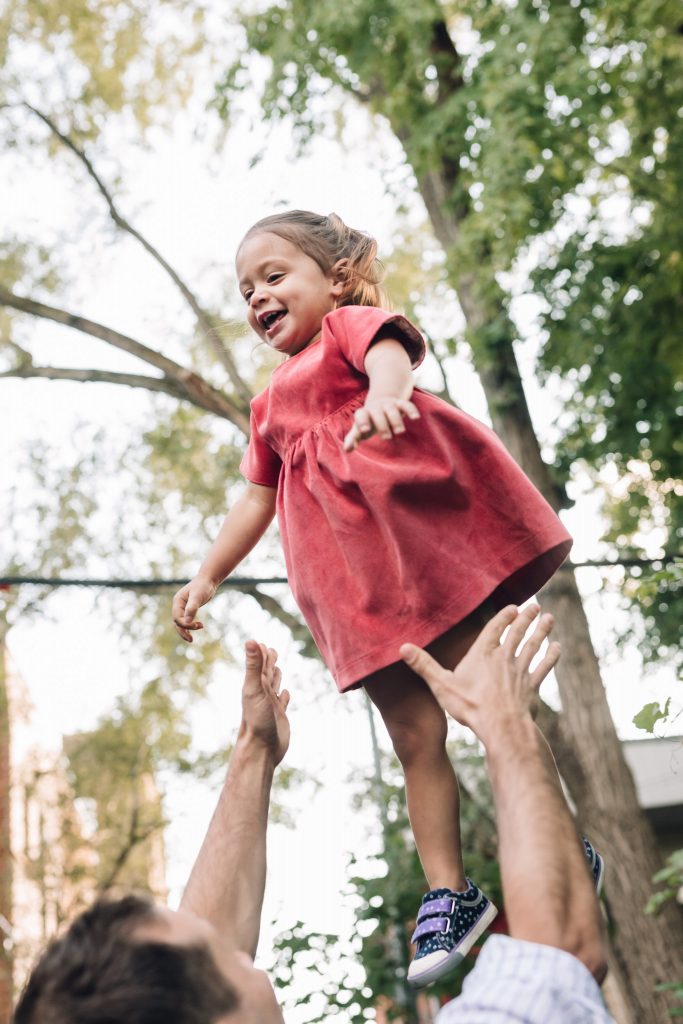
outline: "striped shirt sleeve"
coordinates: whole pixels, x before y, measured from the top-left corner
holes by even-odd
[[[435,1024],[614,1024],[604,1005],[598,985],[586,967],[575,957],[565,951],[552,947],[497,935],[487,941],[472,972],[465,979],[462,994],[447,1004],[438,1014]]]

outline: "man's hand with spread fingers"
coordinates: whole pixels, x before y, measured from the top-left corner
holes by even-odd
[[[485,745],[502,724],[515,720],[531,720],[539,686],[560,658],[559,643],[550,644],[541,660],[531,670],[531,664],[553,628],[552,615],[541,615],[532,634],[525,640],[526,632],[539,614],[539,606],[531,605],[520,612],[514,605],[504,608],[488,622],[466,655],[453,671],[446,670],[425,651],[411,644],[401,646],[401,657],[428,685],[442,708],[463,725],[470,727]]]

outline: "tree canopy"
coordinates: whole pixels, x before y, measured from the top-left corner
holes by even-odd
[[[625,554],[683,552],[681,512],[682,447],[678,428],[683,380],[678,324],[681,318],[681,148],[680,110],[682,103],[680,10],[668,0],[635,7],[632,2],[524,0],[404,4],[363,0],[349,5],[342,20],[332,3],[291,0],[243,17],[249,49],[228,71],[218,90],[225,107],[246,82],[245,67],[253,49],[270,59],[270,73],[261,96],[267,118],[292,118],[302,146],[335,115],[353,119],[353,100],[387,121],[403,145],[419,183],[436,167],[444,170],[443,214],[454,213],[458,227],[447,257],[460,280],[507,306],[498,289],[503,274],[521,275],[541,298],[538,376],[561,400],[554,463],[558,481],[566,481],[573,468],[587,468],[608,493],[605,507],[610,523],[605,539]],[[677,581],[664,577],[654,593],[626,583],[625,595],[647,611],[641,649],[646,658],[680,657],[681,596]],[[467,337],[475,346],[489,343],[499,329],[490,316],[477,332],[471,324]]]

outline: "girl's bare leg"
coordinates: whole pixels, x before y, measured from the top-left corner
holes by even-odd
[[[444,714],[424,682],[400,661],[366,678],[364,684],[371,699],[381,713],[404,771],[408,811],[418,852],[430,889],[443,888],[461,891],[467,888],[462,857],[459,820],[459,793],[457,780],[445,747],[447,724]],[[451,670],[465,654],[492,612],[485,605],[429,645],[430,654]]]
[[[459,793],[457,781],[445,748],[447,726],[445,716],[428,689],[405,665],[394,664],[370,677],[365,684],[371,699],[381,713],[404,772],[408,813],[421,862],[430,889],[444,887],[454,890],[463,890],[466,886],[461,849],[459,822]]]

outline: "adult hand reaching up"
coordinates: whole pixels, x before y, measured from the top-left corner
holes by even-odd
[[[242,707],[243,713],[240,734],[262,744],[272,756],[274,765],[279,764],[287,752],[290,738],[290,727],[286,712],[290,698],[289,692],[281,689],[281,672],[277,664],[277,652],[261,643],[249,639],[245,646],[245,676],[242,694]]]
[[[411,644],[404,644],[400,649],[401,656],[411,669],[423,678],[444,710],[461,723],[471,728],[486,746],[503,724],[531,718],[539,687],[560,657],[559,643],[550,644],[544,656],[532,670],[530,665],[553,628],[553,617],[547,614],[540,617],[532,634],[525,640],[525,634],[539,613],[539,606],[531,605],[520,612],[514,605],[504,608],[486,624],[468,652],[452,672],[445,669],[424,650]]]
[[[180,907],[209,922],[238,949],[254,956],[258,939],[266,873],[266,834],[269,802],[274,769],[288,750],[290,731],[286,711],[289,701],[289,691],[281,691],[281,673],[276,664],[277,653],[266,645],[250,640],[245,644],[245,672],[242,693],[242,719],[230,762],[227,777],[215,812],[189,879]]]
[[[498,937],[488,943],[463,996],[444,1009],[438,1019],[444,1024],[469,1019],[467,1013],[476,1007],[480,1020],[531,1020],[516,1013],[501,1017],[499,1007],[535,1006],[539,1013],[533,1020],[565,1021],[564,1006],[572,1004],[576,1020],[608,1022],[594,983],[577,964],[579,960],[598,981],[604,977],[605,959],[598,905],[584,850],[563,796],[552,755],[531,717],[539,686],[560,657],[559,643],[552,643],[532,667],[554,624],[551,615],[541,615],[529,637],[524,639],[540,610],[533,604],[520,612],[513,605],[504,608],[486,625],[456,668],[449,672],[423,650],[409,643],[402,646],[401,657],[427,683],[439,704],[458,721],[470,727],[484,744],[497,818],[502,883],[511,940]],[[532,975],[526,976],[525,956],[533,966]],[[525,979],[516,992],[514,979]]]

